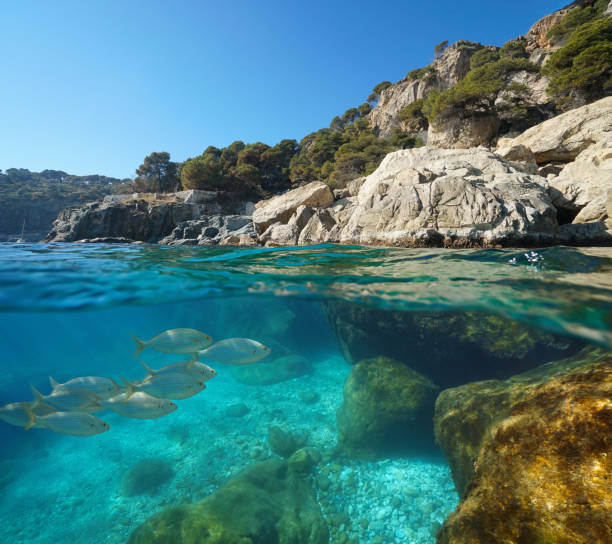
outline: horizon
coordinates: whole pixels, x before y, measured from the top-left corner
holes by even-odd
[[[47,169],[60,170],[76,175],[101,175],[130,179],[146,155],[154,151],[168,151],[176,163],[202,153],[210,145],[223,147],[238,139],[248,143],[259,141],[272,145],[285,138],[300,140],[311,132],[328,126],[333,117],[364,102],[376,83],[401,80],[409,71],[431,63],[435,44],[444,41],[468,40],[496,46],[524,34],[540,18],[567,5],[568,1],[518,2],[502,8],[466,0],[457,11],[455,3],[444,0],[433,8],[392,3],[385,11],[368,9],[366,2],[338,2],[332,7],[321,1],[288,9],[276,0],[261,6],[242,1],[230,8],[192,2],[171,6],[140,1],[125,6],[116,1],[100,5],[83,5],[72,0],[48,5],[31,1],[0,8],[5,26],[0,42],[5,52],[5,81],[0,93],[5,131],[0,144],[0,169],[23,168],[37,172]]]

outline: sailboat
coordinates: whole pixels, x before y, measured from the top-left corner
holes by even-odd
[[[16,239],[16,243],[24,243],[25,241],[24,237],[25,221],[25,216],[24,218],[20,236]]]

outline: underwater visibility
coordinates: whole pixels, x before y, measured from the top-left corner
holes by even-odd
[[[170,247],[141,245],[5,244],[0,244],[0,541],[8,543],[251,544],[413,544],[495,542],[546,544],[574,542],[587,536],[592,543],[612,543],[612,248],[568,248],[485,250],[392,249],[326,245],[295,248]]]

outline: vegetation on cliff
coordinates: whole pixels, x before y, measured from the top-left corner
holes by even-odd
[[[575,103],[588,102],[601,98],[612,91],[612,16],[594,19],[579,26],[575,29],[564,46],[553,54],[544,68],[543,72],[551,78],[549,93],[554,97],[561,107],[572,107]],[[569,12],[559,26],[573,13]]]

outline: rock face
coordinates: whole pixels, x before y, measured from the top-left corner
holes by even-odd
[[[98,238],[123,238],[134,241],[157,242],[170,235],[178,224],[194,220],[208,220],[207,216],[214,215],[243,213],[248,210],[248,203],[232,202],[224,193],[205,191],[183,191],[169,194],[138,193],[131,195],[111,195],[103,200],[63,210],[54,223],[52,231],[46,237],[45,241],[70,242]],[[170,242],[177,240],[171,236]]]
[[[371,308],[361,305],[334,300],[324,302],[324,309],[344,357],[351,364],[381,355],[398,361],[432,380],[438,386],[445,388],[456,386],[471,381],[494,378],[507,378],[521,371],[528,370],[545,361],[550,361],[574,353],[584,345],[580,342],[538,330],[494,315],[477,312],[404,312]]]
[[[289,471],[287,463],[281,460],[272,459],[263,463],[249,467],[210,496],[198,503],[167,508],[147,521],[132,534],[128,544],[269,544],[273,542],[299,544],[326,544],[329,540],[329,532],[311,488],[304,478],[294,471]]]
[[[258,203],[253,214],[253,222],[258,233],[263,233],[267,228],[276,223],[286,223],[294,213],[300,206],[323,207],[327,206],[333,202],[334,198],[329,186],[321,182],[313,182],[283,194]]]
[[[339,232],[339,241],[345,243],[375,244],[404,246],[419,245],[504,245],[541,243],[553,238],[558,229],[555,209],[547,192],[548,186],[544,178],[528,173],[526,168],[502,160],[497,156],[483,149],[460,150],[456,149],[437,150],[425,147],[394,152],[387,155],[377,170],[366,179],[359,192],[356,205],[348,221]]]
[[[478,43],[466,41],[460,41],[446,48],[440,56],[433,61],[429,67],[423,70],[423,74],[417,77],[408,76],[393,85],[382,92],[377,105],[369,115],[370,126],[376,130],[382,137],[388,137],[394,127],[400,126],[399,111],[416,100],[423,98],[433,89],[445,90],[454,85],[464,77],[470,69],[469,60],[474,53],[485,46]]]
[[[397,361],[383,357],[361,361],[353,368],[345,384],[344,391],[344,402],[337,412],[338,442],[343,450],[353,456],[363,456],[367,457],[387,454],[408,448],[423,440],[424,430],[429,428],[437,388],[429,379]]]
[[[612,497],[609,480],[612,469],[612,354],[596,348],[587,348],[575,357],[543,366],[505,381],[488,381],[469,384],[442,392],[437,399],[434,424],[436,437],[450,465],[455,483],[462,499],[456,511],[449,516],[437,536],[438,544],[488,544],[492,542],[557,543],[587,544],[612,541]]]
[[[170,234],[158,242],[162,244],[179,245],[236,245],[247,246],[256,244],[257,237],[252,223],[251,216],[235,215],[212,215],[200,220],[192,220],[179,223]]]

